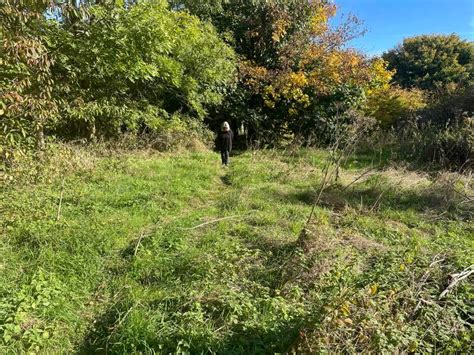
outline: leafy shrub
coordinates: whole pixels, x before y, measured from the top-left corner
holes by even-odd
[[[446,168],[455,169],[467,169],[473,166],[471,160],[474,155],[474,130],[473,119],[466,117],[464,121],[456,125],[441,128],[432,124],[421,124],[415,120],[407,123],[402,130],[398,132],[396,136],[399,144],[402,155],[408,159],[423,163],[428,163]]]
[[[365,107],[366,114],[377,119],[381,126],[385,128],[390,127],[412,116],[416,111],[426,107],[426,101],[424,92],[418,89],[413,89],[409,90],[400,88],[395,86],[389,86],[376,89],[369,93]]]
[[[468,117],[474,116],[474,85],[466,87],[461,87],[461,88],[454,86],[441,92],[433,93],[430,104],[418,112],[420,119],[423,123],[430,123],[442,128],[455,125],[461,125],[465,124]]]
[[[185,150],[205,150],[211,148],[213,141],[213,134],[202,122],[185,115],[174,114],[170,116],[166,115],[166,119],[152,115],[148,117],[142,115],[141,128],[138,134],[123,135],[117,142],[119,147],[128,149],[133,148],[137,149],[148,148],[154,149],[160,151]]]

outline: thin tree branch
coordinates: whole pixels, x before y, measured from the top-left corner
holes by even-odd
[[[57,212],[56,221],[59,221],[61,214],[62,203],[64,190],[65,177],[63,176],[62,182],[61,184],[61,188],[59,201],[58,208]]]
[[[244,215],[234,215],[230,216],[227,216],[219,218],[209,221],[202,223],[193,227],[185,228],[181,228],[179,229],[186,230],[192,230],[212,224],[225,220],[236,218],[244,217]],[[245,215],[256,211],[257,210],[252,210],[248,212]]]
[[[457,285],[458,283],[464,279],[468,278],[470,275],[474,273],[474,265],[470,265],[468,268],[463,271],[459,273],[453,274],[451,275],[452,279],[452,280],[445,290],[440,294],[439,298],[442,298],[447,295],[453,287]]]

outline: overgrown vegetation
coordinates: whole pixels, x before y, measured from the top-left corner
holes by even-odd
[[[226,88],[234,76],[234,51],[218,37],[213,27],[188,14],[169,10],[165,1],[143,1],[129,8],[109,5],[82,5],[76,10],[73,4],[49,8],[50,1],[38,2],[34,7],[26,1],[1,4],[2,26],[2,42],[4,49],[0,64],[2,75],[1,89],[2,117],[1,154],[6,161],[13,161],[16,155],[30,151],[35,145],[42,150],[44,146],[44,135],[66,139],[118,138],[125,133],[132,134],[167,135],[180,126],[193,132],[194,121],[201,121],[208,107],[221,101]],[[49,9],[49,16],[43,16],[43,12]]]
[[[472,44],[454,35],[421,36],[405,40],[403,44],[377,58],[371,58],[349,47],[350,40],[364,33],[360,20],[350,15],[336,28],[329,21],[336,15],[337,5],[328,1],[206,1],[202,2],[153,0],[139,1],[71,1],[61,2],[17,0],[4,2],[0,5],[2,50],[0,68],[2,74],[0,99],[1,131],[0,138],[2,162],[4,169],[28,153],[43,150],[46,139],[77,140],[120,139],[123,134],[147,136],[146,140],[163,140],[183,128],[195,135],[202,132],[194,130],[204,120],[214,130],[222,120],[229,120],[232,126],[240,128],[241,138],[249,146],[278,146],[283,140],[323,147],[333,143],[335,132],[341,125],[350,124],[354,111],[378,120],[383,131],[402,129],[406,134],[394,143],[404,152],[415,144],[422,144],[407,155],[410,160],[417,151],[416,161],[454,169],[469,167],[472,154],[472,136],[468,134],[473,111],[472,82],[474,50]],[[418,140],[419,134],[437,142],[428,147],[423,143],[404,144]],[[447,153],[444,141],[457,147]]]
[[[470,169],[472,165],[474,138],[472,134],[472,125],[474,113],[473,77],[474,71],[474,46],[472,42],[464,41],[454,34],[447,36],[439,35],[421,36],[405,39],[403,44],[384,54],[383,58],[388,62],[388,67],[394,70],[393,82],[410,90],[408,96],[398,94],[382,103],[382,117],[392,117],[391,125],[403,130],[403,134],[398,136],[397,144],[403,153],[408,153],[408,160],[431,164],[433,166],[454,169]]]
[[[473,264],[472,213],[472,180],[455,173],[434,176],[389,168],[387,157],[370,154],[354,156],[341,166],[338,183],[325,189],[304,236],[300,235],[316,197],[327,152],[308,149],[246,152],[233,158],[231,169],[222,172],[213,153],[161,154],[149,152],[96,155],[88,150],[73,148],[65,166],[52,160],[50,170],[27,188],[12,184],[4,187],[1,198],[2,221],[0,291],[0,352],[23,351],[60,352],[187,352],[254,353],[260,352],[381,351],[397,352],[428,351],[468,352],[472,344],[470,300],[473,296],[472,282],[461,281],[444,297],[439,296],[452,280],[451,276]]]
[[[360,20],[349,15],[336,27],[330,23],[338,8],[334,1],[232,0],[187,1],[165,0],[90,1],[8,0],[0,2],[0,274],[0,353],[305,353],[336,352],[403,353],[426,352],[471,353],[472,349],[474,249],[472,163],[474,152],[473,43],[454,36],[429,35],[410,38],[380,57],[370,57],[350,47],[350,40],[364,33]],[[236,145],[248,148],[231,157],[230,169],[222,170],[210,149],[220,123],[227,120],[238,135]]]

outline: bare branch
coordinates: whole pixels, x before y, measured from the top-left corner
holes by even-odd
[[[474,273],[474,265],[470,265],[468,268],[463,271],[462,272],[450,275],[452,278],[452,280],[445,290],[440,294],[439,298],[442,298],[447,295],[453,287],[457,285],[458,283],[464,279],[468,278],[470,275]]]
[[[240,218],[243,217],[248,214],[255,212],[257,210],[252,210],[243,215],[237,215],[227,216],[202,223],[193,227],[187,228],[181,228],[179,229],[186,230],[193,230],[202,227],[219,222],[225,220],[236,218]]]

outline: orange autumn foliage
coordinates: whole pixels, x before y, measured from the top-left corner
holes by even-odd
[[[289,25],[286,13],[277,13],[272,26],[272,39],[282,45],[278,46],[278,67],[270,68],[250,60],[241,61],[239,66],[240,80],[252,93],[261,97],[265,106],[271,109],[285,107],[287,112],[291,115],[297,114],[298,110],[308,107],[312,99],[331,94],[340,87],[344,85],[350,85],[362,87],[368,92],[377,87],[381,87],[388,84],[393,74],[387,70],[383,60],[373,60],[354,50],[345,48],[344,44],[355,30],[347,24],[335,29],[330,26],[329,21],[331,17],[335,16],[337,8],[334,4],[315,3],[312,14],[308,19],[308,25],[299,31],[290,34],[286,33]]]

